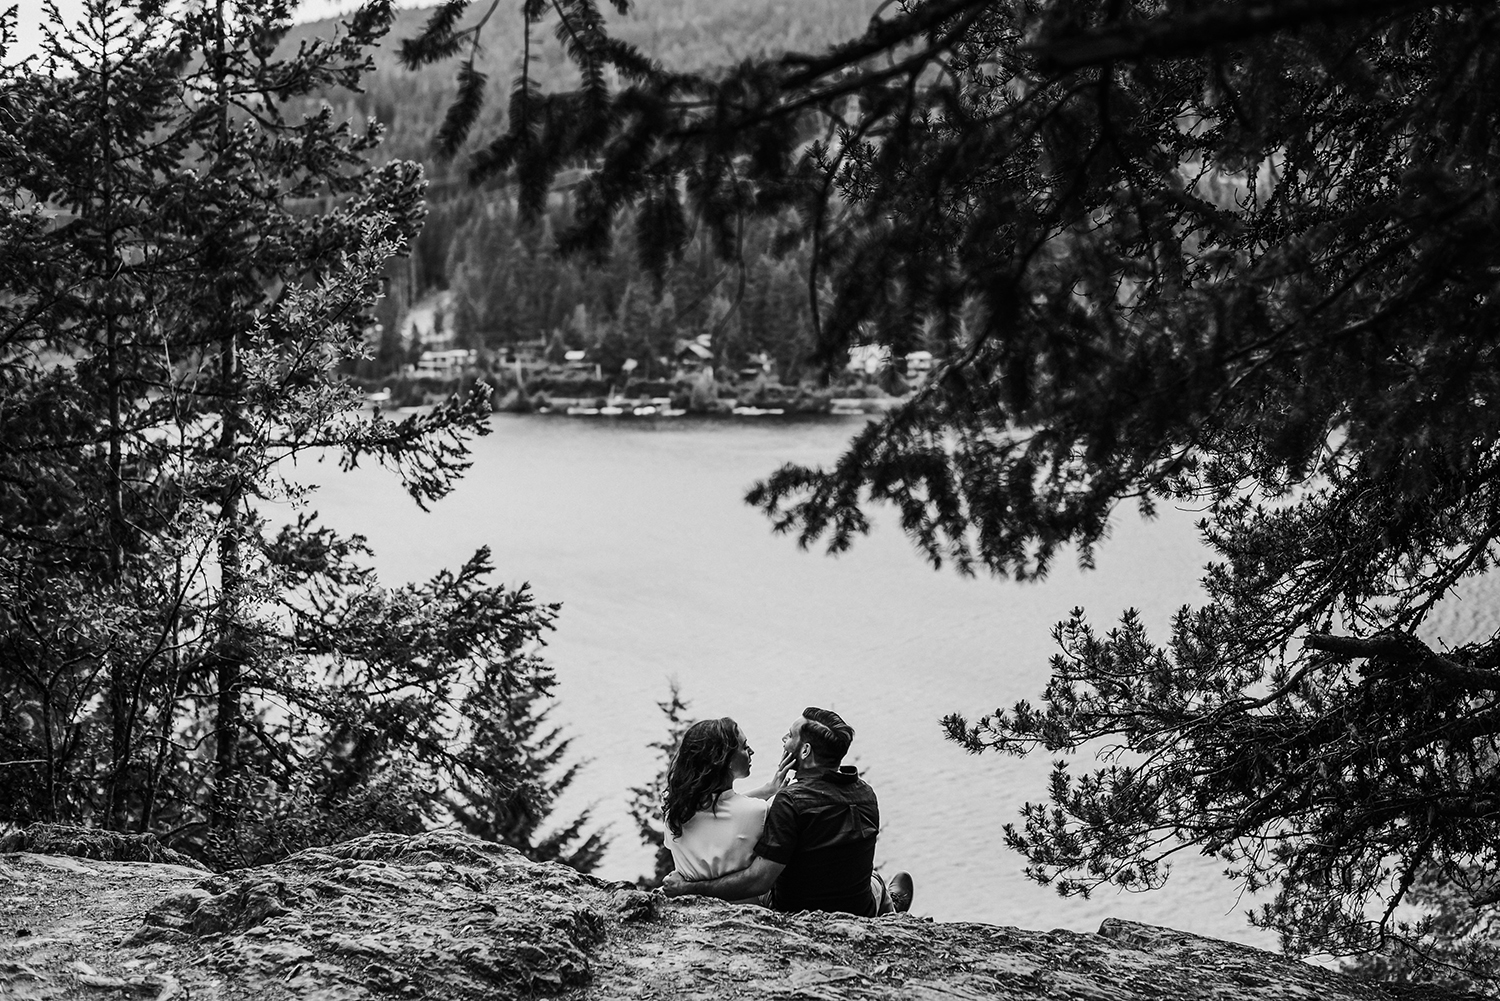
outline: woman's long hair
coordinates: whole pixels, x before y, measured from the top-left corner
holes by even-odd
[[[664,804],[664,815],[667,826],[673,836],[680,837],[684,825],[696,812],[713,806],[728,774],[730,763],[739,746],[740,729],[732,718],[699,721],[686,730],[669,768]]]

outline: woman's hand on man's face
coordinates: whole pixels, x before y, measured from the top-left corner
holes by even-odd
[[[795,771],[797,759],[794,751],[789,751],[784,754],[778,766],[771,784],[774,792],[780,790],[789,784],[791,773]]]

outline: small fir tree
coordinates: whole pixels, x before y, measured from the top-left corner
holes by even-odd
[[[573,783],[585,761],[565,761],[572,741],[548,720],[556,704],[550,694],[552,682],[550,671],[521,677],[512,665],[502,669],[483,669],[476,685],[464,698],[464,713],[471,723],[466,745],[458,753],[467,766],[454,775],[452,791],[446,797],[447,808],[466,831],[480,838],[512,846],[537,862],[557,861],[583,872],[593,872],[609,844],[603,830],[588,830],[592,812],[587,809],[561,824],[553,816],[556,801]]]
[[[681,698],[680,687],[675,679],[670,682],[669,699],[657,704],[665,719],[666,735],[647,746],[658,753],[660,764],[658,771],[647,785],[634,787],[629,790],[628,808],[642,842],[654,852],[652,873],[640,876],[636,882],[644,888],[655,888],[675,866],[671,853],[665,846],[666,831],[663,816],[663,802],[670,765],[678,750],[683,735],[694,721],[686,715],[690,703]]]

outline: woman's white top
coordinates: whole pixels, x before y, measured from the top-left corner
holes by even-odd
[[[768,806],[768,801],[741,795],[729,790],[721,793],[713,808],[698,811],[684,824],[681,836],[674,836],[667,830],[666,844],[672,854],[676,870],[687,880],[709,879],[746,868],[752,860],[754,847],[761,835]]]

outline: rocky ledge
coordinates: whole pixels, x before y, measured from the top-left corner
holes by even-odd
[[[88,838],[71,846],[68,837],[0,842],[0,997],[88,999],[357,999],[361,998],[504,999],[533,996],[579,999],[817,999],[1161,1001],[1165,999],[1391,1001],[1452,995],[1377,987],[1256,949],[1171,930],[1108,919],[1096,934],[923,921],[906,915],[876,919],[817,914],[785,915],[694,898],[676,901],[549,864],[533,864],[511,849],[445,831],[412,837],[375,835],[295,855],[278,864],[216,875],[172,861],[132,861],[144,848],[126,846],[111,860]]]

